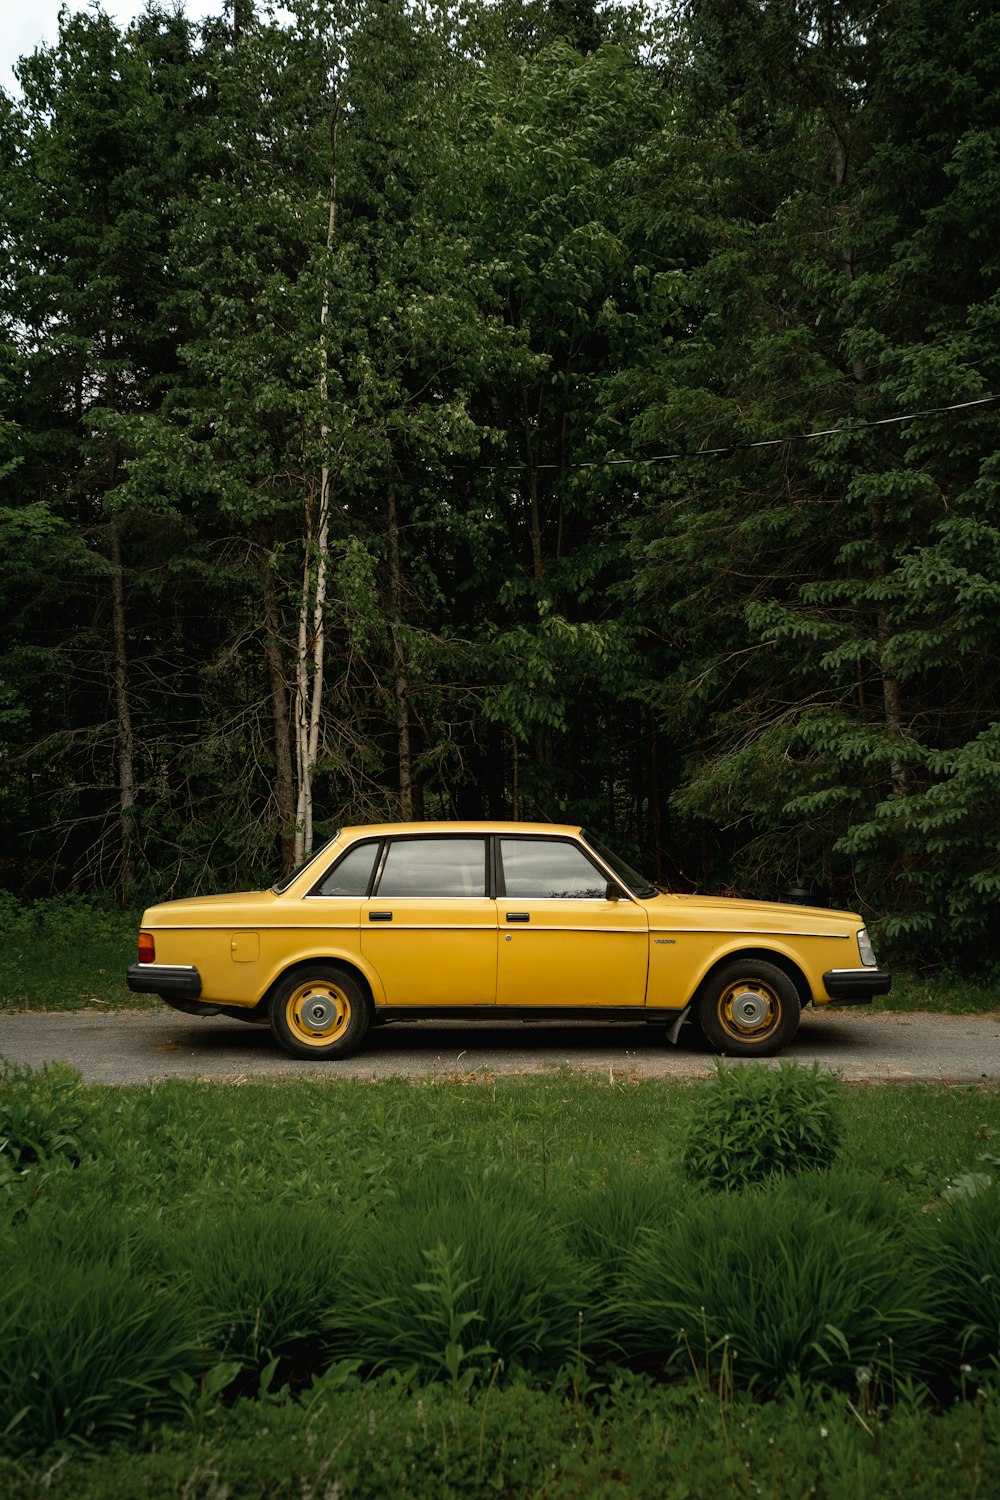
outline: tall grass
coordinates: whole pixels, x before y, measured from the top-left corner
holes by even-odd
[[[927,1241],[923,1252],[935,1271],[939,1302],[939,1313],[951,1334],[942,1351],[950,1361],[949,1375],[956,1378],[955,1355],[965,1365],[996,1369],[1000,1360],[1000,1185],[988,1180],[940,1203],[934,1216],[925,1219]]]
[[[10,1262],[0,1285],[0,1446],[15,1451],[40,1451],[65,1438],[100,1441],[131,1430],[140,1418],[164,1417],[177,1411],[178,1401],[172,1383],[181,1372],[199,1369],[199,1351],[186,1304],[128,1263],[105,1260],[82,1262],[76,1253],[59,1250]]]
[[[0,1058],[0,1156],[13,1172],[22,1173],[33,1167],[63,1161],[77,1165],[84,1152],[84,1137],[94,1111],[94,1098],[83,1089],[79,1074],[64,1063],[53,1063],[33,1072]]]
[[[0,1220],[0,1430],[13,1453],[64,1439],[134,1433],[145,1418],[217,1405],[239,1364],[252,1390],[275,1358],[296,1392],[331,1360],[443,1385],[463,1400],[527,1376],[546,1381],[616,1358],[677,1380],[689,1369],[717,1386],[793,1390],[796,1377],[856,1391],[860,1370],[870,1391],[915,1379],[956,1381],[962,1362],[987,1370],[996,1353],[1000,1190],[978,1160],[1000,1129],[1000,1100],[993,1094],[912,1089],[855,1091],[845,1114],[843,1151],[865,1171],[834,1168],[714,1195],[684,1179],[683,1127],[708,1090],[560,1077],[475,1087],[316,1083],[224,1089],[178,1085],[99,1092],[57,1073],[78,1148],[46,1177],[36,1175],[46,1152],[0,1187],[0,1199],[17,1208]],[[20,1140],[59,1138],[59,1108],[25,1109]],[[10,1084],[23,1106],[43,1085],[20,1076]],[[911,1172],[886,1167],[912,1150]]]
[[[334,1310],[353,1300],[354,1293],[346,1272],[349,1249],[357,1233],[357,1217],[329,1205],[251,1204],[240,1210],[213,1214],[203,1210],[173,1222],[155,1245],[163,1273],[175,1296],[187,1303],[209,1363],[228,1359],[258,1369],[276,1355],[308,1352],[319,1359],[324,1340],[322,1330]]]
[[[616,1307],[625,1348],[678,1369],[691,1365],[713,1382],[751,1384],[774,1391],[799,1378],[852,1387],[859,1368],[894,1378],[918,1371],[939,1326],[932,1269],[920,1261],[899,1231],[908,1218],[898,1195],[884,1187],[885,1206],[879,1211],[874,1192],[855,1178],[789,1179],[761,1192],[695,1200],[675,1212],[665,1229],[645,1233],[629,1261]]]
[[[556,1368],[578,1343],[581,1312],[589,1305],[590,1284],[582,1263],[569,1251],[544,1200],[533,1196],[522,1186],[495,1177],[459,1179],[449,1172],[412,1186],[396,1204],[366,1222],[351,1267],[350,1297],[342,1298],[337,1323],[337,1348],[376,1367],[388,1365],[457,1380],[469,1370],[483,1374],[496,1359],[506,1367]]]

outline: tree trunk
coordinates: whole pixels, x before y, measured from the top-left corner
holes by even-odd
[[[116,516],[110,523],[110,555],[112,567],[112,587],[114,666],[113,673],[116,709],[120,840],[122,853],[120,881],[123,899],[127,902],[131,897],[136,881],[135,853],[136,845],[136,805],[133,731],[131,717],[126,648],[127,637],[121,552],[120,521]]]
[[[296,659],[295,745],[298,786],[295,826],[295,863],[300,863],[313,852],[313,778],[319,750],[325,647],[325,612],[332,477],[328,455],[322,464],[319,492],[319,510],[315,532],[312,523],[312,496],[306,506],[306,554],[304,560]],[[329,279],[325,281],[320,316],[320,437],[324,455],[329,437],[326,408],[328,386],[326,329],[329,317]],[[332,248],[336,225],[337,197],[336,157],[339,119],[339,103],[334,108],[331,125],[331,173],[326,248],[328,255]]]
[[[265,633],[265,657],[270,689],[275,760],[275,781],[274,792],[280,827],[280,858],[282,874],[288,874],[295,865],[295,838],[296,802],[290,738],[290,719],[288,695],[280,636],[280,616],[273,570],[268,562],[265,572],[263,594]]]
[[[324,464],[321,476],[318,522],[314,537],[308,521],[296,655],[296,700],[295,731],[298,790],[295,825],[295,863],[300,863],[311,855],[313,844],[313,780],[319,749],[325,649],[325,604],[327,576],[330,500],[330,470]]]
[[[390,627],[393,645],[394,669],[393,695],[394,699],[398,754],[400,811],[404,821],[412,821],[414,814],[414,801],[409,696],[404,649],[402,639],[402,580],[399,545],[398,518],[395,487],[390,483],[387,498],[390,578],[390,602],[391,606]]]

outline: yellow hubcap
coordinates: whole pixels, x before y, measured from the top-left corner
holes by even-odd
[[[290,1030],[298,1040],[309,1045],[322,1046],[337,1038],[348,1025],[351,1014],[350,1002],[337,986],[327,981],[312,981],[297,988],[287,1001],[286,1015]]]
[[[718,1012],[723,1027],[731,1036],[745,1040],[762,1039],[774,1029],[781,1017],[781,1002],[777,993],[764,981],[748,979],[737,981],[726,988],[719,1000]]]

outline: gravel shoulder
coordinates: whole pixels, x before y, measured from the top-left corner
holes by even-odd
[[[268,1029],[224,1018],[190,1019],[165,1007],[161,1010],[0,1013],[0,1057],[31,1068],[63,1059],[79,1071],[85,1082],[112,1085],[146,1084],[171,1078],[221,1082],[317,1077],[374,1080],[397,1077],[475,1082],[502,1076],[534,1075],[565,1069],[616,1077],[697,1079],[714,1071],[714,1057],[685,1030],[677,1046],[665,1041],[661,1027],[627,1023],[599,1026],[584,1022],[531,1024],[493,1019],[459,1024],[444,1020],[392,1024],[372,1029],[360,1054],[335,1064],[298,1061],[279,1050]],[[925,1013],[881,1014],[842,1010],[804,1013],[797,1039],[781,1056],[807,1065],[816,1062],[852,1083],[927,1083],[1000,1089],[1000,1013],[964,1017]]]

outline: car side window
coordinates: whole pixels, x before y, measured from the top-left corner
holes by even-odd
[[[486,844],[483,838],[404,838],[390,844],[378,885],[377,894],[380,900],[389,897],[484,897],[486,893]]]
[[[561,840],[501,838],[500,847],[505,889],[508,898],[539,898],[572,899],[605,898],[609,881],[576,845]]]
[[[326,875],[314,893],[323,896],[341,896],[364,897],[367,893],[379,847],[378,841],[368,841],[352,846]]]

